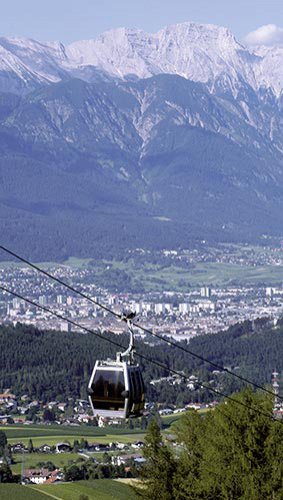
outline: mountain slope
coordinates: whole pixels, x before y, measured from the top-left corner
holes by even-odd
[[[120,29],[105,33],[95,40],[76,42],[66,47],[59,42],[41,43],[33,40],[0,38],[0,229],[6,243],[37,259],[64,258],[70,255],[87,256],[128,248],[144,247],[159,248],[186,245],[193,238],[228,241],[258,241],[263,234],[277,237],[283,234],[283,138],[282,49],[276,47],[248,49],[241,45],[227,29],[215,26],[185,23],[168,27],[153,35],[137,30]]]
[[[186,245],[191,238],[204,238],[222,240],[252,240],[260,238],[263,232],[274,236],[282,234],[283,174],[281,148],[281,122],[273,126],[273,135],[279,137],[270,141],[269,118],[270,108],[275,112],[276,102],[259,105],[259,96],[249,87],[245,88],[245,109],[231,96],[221,97],[210,94],[203,84],[191,82],[178,76],[161,75],[135,82],[91,84],[76,79],[47,86],[11,103],[0,124],[0,209],[1,213],[0,228],[6,243],[14,246],[13,241],[39,258],[61,258],[71,254],[87,256],[119,248],[143,246],[158,248],[166,246]],[[261,128],[254,126],[260,112]],[[30,250],[30,240],[35,241],[34,248]]]

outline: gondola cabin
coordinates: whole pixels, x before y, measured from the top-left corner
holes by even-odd
[[[130,364],[125,361],[96,361],[90,380],[88,388],[90,402],[94,415],[116,418],[114,417],[123,418],[136,417],[141,416],[144,408],[145,398],[145,392],[144,385],[140,369],[137,364]]]

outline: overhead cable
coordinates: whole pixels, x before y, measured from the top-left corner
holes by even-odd
[[[274,397],[274,393],[270,390],[255,382],[231,370],[216,363],[201,355],[196,353],[179,343],[173,341],[166,337],[166,338],[133,321],[132,324],[135,327],[169,345],[180,350],[213,367],[218,370],[222,371],[246,383],[251,385],[255,388],[260,390]],[[83,292],[77,289],[45,270],[4,246],[0,244],[0,249],[32,268],[66,288],[92,303],[96,306],[104,310],[118,319],[123,319],[123,314],[120,314],[114,311]],[[279,400],[283,401],[283,397],[276,395]]]
[[[70,324],[89,334],[94,335],[105,341],[106,341],[120,348],[124,349],[126,347],[113,340],[78,323],[52,310],[45,306],[41,305],[34,301],[25,297],[22,295],[4,286],[0,285],[0,290],[10,294],[17,298],[54,316],[63,321],[65,321]],[[202,383],[196,382],[198,386],[235,403],[252,411],[274,420],[278,421],[283,424],[283,422],[278,420],[274,415],[261,410],[236,399],[232,396],[226,394],[219,390]],[[178,376],[186,382],[190,381],[189,377],[180,372],[136,351],[135,354],[144,360],[159,367],[174,375]]]

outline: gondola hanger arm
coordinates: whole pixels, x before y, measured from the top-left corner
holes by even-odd
[[[135,351],[134,338],[133,319],[135,318],[136,314],[135,312],[131,312],[127,314],[123,313],[121,315],[121,320],[125,322],[126,322],[130,336],[129,345],[127,349],[123,352],[121,353],[117,353],[117,361],[122,361],[123,358],[125,358],[129,357],[130,364],[133,364],[134,360],[134,353]]]

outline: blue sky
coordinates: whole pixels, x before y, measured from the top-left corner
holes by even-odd
[[[166,25],[184,21],[190,21],[223,25],[229,27],[236,35],[239,40],[248,33],[266,24],[274,24],[283,29],[283,0],[119,0],[10,0],[1,2],[0,35],[5,36],[20,36],[29,37],[41,40],[60,40],[65,43],[81,39],[94,38],[105,30],[123,26],[140,28],[150,32],[154,32]]]

